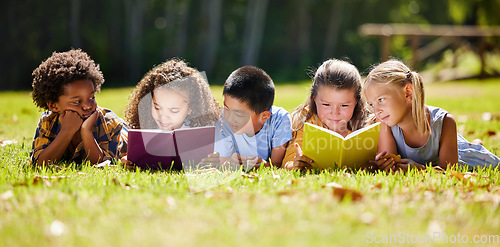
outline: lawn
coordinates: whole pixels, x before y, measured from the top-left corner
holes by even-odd
[[[359,246],[386,241],[393,245],[429,245],[436,242],[445,245],[457,245],[467,241],[472,246],[500,246],[500,172],[496,170],[483,170],[470,174],[455,170],[440,173],[433,170],[396,174],[374,173],[339,170],[303,173],[264,168],[241,176],[210,190],[192,194],[185,173],[137,171],[121,168],[96,169],[83,164],[61,164],[42,169],[29,167],[28,154],[40,112],[33,105],[28,92],[1,92],[0,100],[0,141],[13,140],[17,143],[0,147],[0,246],[177,246],[181,245],[200,246]],[[468,139],[481,138],[487,148],[499,155],[500,105],[496,99],[500,88],[500,78],[483,81],[466,81],[426,84],[427,104],[439,106],[449,111],[457,120],[460,132]],[[275,104],[291,111],[307,97],[309,82],[278,85]],[[121,117],[131,88],[109,89],[104,85],[101,93],[97,95],[99,105],[112,109]],[[217,99],[221,100],[221,87],[212,87]]]

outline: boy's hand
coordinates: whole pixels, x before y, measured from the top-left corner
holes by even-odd
[[[92,128],[95,124],[97,120],[98,115],[98,111],[97,110],[89,116],[86,120],[84,120],[81,126],[82,130],[87,131],[91,131]]]
[[[237,165],[242,165],[246,163],[246,156],[241,155],[237,153],[235,153],[230,157],[229,161],[232,166]]]
[[[77,112],[70,110],[65,110],[65,111],[59,114],[59,120],[61,124],[61,130],[63,131],[67,131],[73,134],[75,133],[81,128],[83,121],[79,114]]]
[[[136,167],[134,163],[132,161],[128,160],[127,156],[123,156],[120,160],[121,162],[124,166],[124,168],[133,169],[137,168]]]
[[[249,167],[254,168],[254,167],[256,168],[260,167],[261,164],[263,160],[259,156],[255,155],[251,155],[247,157],[246,161],[246,165]]]
[[[314,161],[314,160],[304,155],[299,144],[295,142],[294,146],[296,153],[296,154],[294,158],[293,165],[291,166],[286,166],[287,169],[292,170],[305,170],[311,167],[311,165]]]

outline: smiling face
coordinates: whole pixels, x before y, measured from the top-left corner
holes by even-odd
[[[73,111],[79,114],[81,118],[85,120],[87,118],[96,110],[97,104],[95,98],[95,91],[94,84],[89,80],[79,80],[68,84],[63,87],[63,94],[58,98],[58,102],[48,104],[49,109],[54,112],[61,113],[67,110]]]
[[[260,120],[266,111],[260,114],[256,114],[248,105],[248,104],[228,95],[224,95],[224,117],[226,121],[229,125],[235,134],[247,134],[248,136],[252,136],[262,128],[263,124]]]
[[[337,89],[333,87],[325,86],[319,86],[317,94],[314,98],[317,110],[318,116],[323,123],[330,129],[344,136],[348,133],[347,123],[352,117],[355,107],[357,103],[354,89]]]
[[[407,98],[404,92],[406,88],[397,88],[393,86],[389,86],[384,84],[374,83],[370,83],[364,91],[368,104],[372,109],[378,120],[386,124],[391,127],[396,125],[402,121],[407,117],[411,117],[411,98]]]
[[[152,108],[151,110],[152,116],[159,128],[165,130],[171,130],[181,128],[187,115],[189,114],[189,102],[188,98],[183,95],[183,92],[177,90],[173,90],[162,88],[155,89],[152,101]]]

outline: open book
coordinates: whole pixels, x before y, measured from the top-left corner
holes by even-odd
[[[205,157],[214,152],[215,126],[208,127],[202,127],[179,129],[171,131],[147,129],[132,129],[128,131],[128,136],[127,159],[142,167],[157,169],[167,169],[181,170],[185,166],[194,167]]]
[[[322,169],[332,167],[347,167],[356,169],[361,167],[368,166],[368,161],[374,159],[377,151],[380,129],[380,123],[373,124],[353,132],[345,137],[335,132],[313,124],[305,123],[304,127],[303,144],[303,155],[313,159],[312,167]]]

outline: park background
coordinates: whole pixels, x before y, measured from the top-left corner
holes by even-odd
[[[276,104],[290,111],[306,99],[311,80],[308,76],[322,61],[332,57],[350,60],[365,76],[372,65],[381,61],[380,38],[360,35],[359,26],[366,23],[406,23],[428,25],[460,25],[487,26],[500,25],[499,1],[444,1],[362,0],[344,1],[307,0],[303,1],[206,1],[98,0],[40,1],[25,0],[0,2],[1,27],[4,32],[1,40],[0,93],[0,240],[0,246],[341,246],[365,246],[376,241],[373,236],[408,236],[389,245],[430,245],[434,243],[446,246],[457,243],[457,235],[467,236],[469,241],[479,235],[482,242],[468,243],[475,246],[498,246],[500,227],[500,170],[488,169],[468,173],[459,169],[450,169],[442,174],[431,169],[394,174],[336,169],[303,173],[281,169],[267,168],[235,175],[234,179],[209,190],[193,194],[187,173],[179,172],[159,172],[111,167],[98,169],[88,164],[61,163],[41,168],[31,166],[28,159],[34,132],[40,113],[30,98],[31,72],[54,51],[66,51],[72,47],[84,49],[102,68],[106,81],[96,98],[99,105],[111,109],[121,117],[131,89],[150,68],[174,56],[185,59],[192,66],[207,72],[213,93],[220,103],[222,98],[222,84],[229,73],[241,65],[251,64],[264,68],[277,84]],[[426,74],[426,103],[444,108],[457,118],[458,130],[468,139],[481,138],[488,149],[499,156],[500,140],[500,103],[496,100],[500,91],[498,37],[476,38],[460,38],[458,46],[444,47],[413,68]],[[400,36],[392,38],[391,55],[409,62],[413,56],[407,37]],[[480,62],[477,53],[479,42],[488,43],[486,54],[488,66],[486,79],[479,79]],[[437,234],[451,236],[424,243],[413,242],[415,237]],[[424,47],[436,41],[439,37],[421,38],[419,46]],[[470,78],[443,82],[443,78],[459,79],[463,77]],[[441,71],[448,71],[449,76],[440,76]]]
[[[106,80],[104,87],[134,86],[151,67],[173,57],[185,59],[192,66],[206,72],[211,84],[222,84],[229,73],[241,65],[253,65],[263,68],[277,82],[306,80],[312,70],[328,58],[337,58],[349,60],[365,75],[370,66],[381,61],[380,41],[378,37],[360,35],[359,28],[364,23],[407,23],[414,24],[491,26],[500,25],[500,0],[422,0],[418,1],[400,0],[300,0],[280,1],[258,0],[249,1],[241,0],[228,1],[218,0],[205,1],[201,0],[57,0],[39,1],[31,0],[15,1],[9,0],[0,2],[0,27],[3,32],[0,42],[0,90],[31,89],[32,71],[55,51],[65,51],[71,48],[82,48],[100,65]],[[478,58],[474,52],[478,50],[479,36],[459,40],[455,45],[443,47],[420,63],[415,70],[439,70],[450,66],[450,56],[464,57],[460,60],[455,58],[453,66],[460,66],[460,61],[467,75],[477,75],[479,70]],[[486,37],[490,75],[498,75],[500,64],[498,49],[500,37]],[[412,56],[408,37],[398,36],[391,41],[392,56],[409,61]],[[421,38],[418,46],[423,47],[434,41],[437,37]]]

